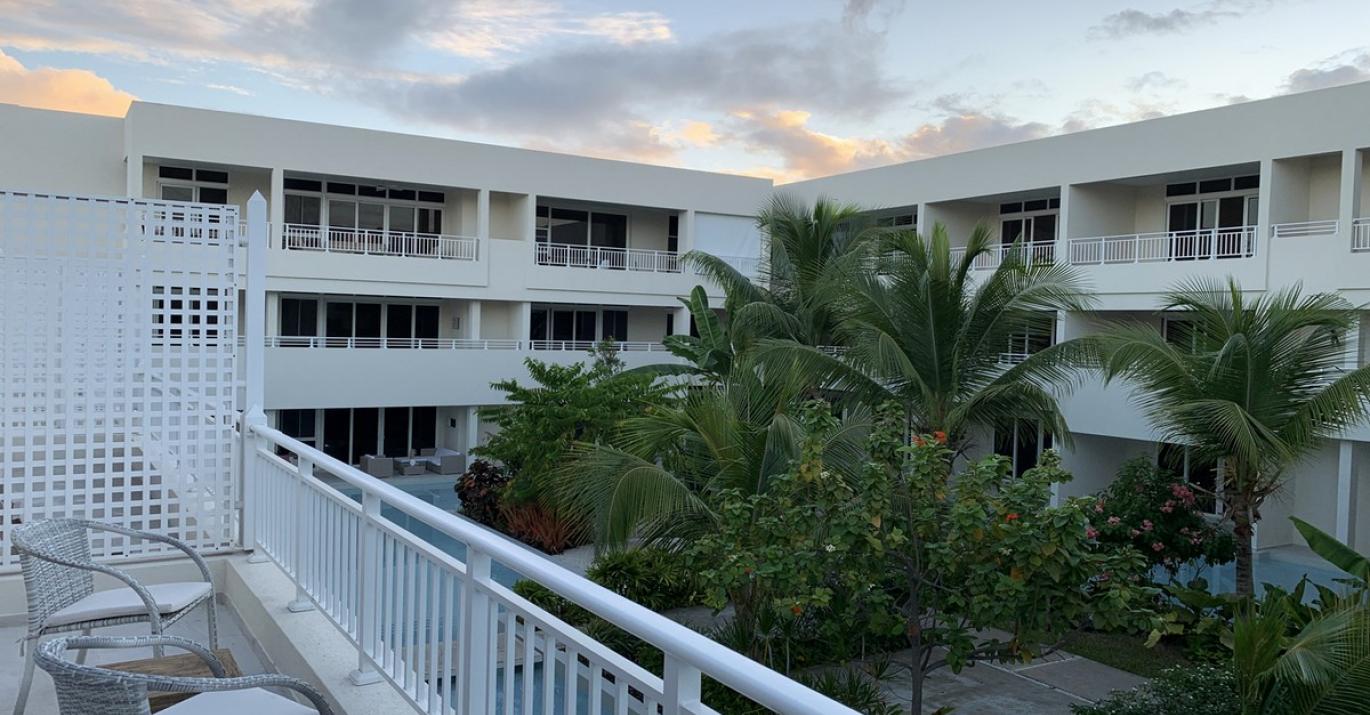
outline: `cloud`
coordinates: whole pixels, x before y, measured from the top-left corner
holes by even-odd
[[[89,71],[79,69],[29,68],[0,50],[0,101],[31,107],[123,117],[134,96],[117,89],[107,80]]]
[[[1237,16],[1236,12],[1213,10],[1192,11],[1180,9],[1154,13],[1134,9],[1126,9],[1103,18],[1099,24],[1090,28],[1089,36],[1094,39],[1116,39],[1139,35],[1154,34],[1175,34],[1185,32],[1200,26],[1210,25],[1224,18]]]
[[[1170,76],[1161,71],[1151,71],[1128,79],[1123,83],[1127,89],[1134,92],[1155,91],[1181,88],[1187,85],[1184,80]]]
[[[1289,75],[1283,88],[1286,93],[1301,92],[1370,80],[1370,50],[1362,49],[1340,54],[1314,66],[1297,70]]]
[[[1050,126],[1037,122],[1024,122],[986,109],[974,109],[961,104],[954,98],[943,98],[941,104],[957,109],[954,113],[939,120],[922,124],[908,133],[890,138],[845,137],[818,131],[809,125],[812,115],[802,110],[763,111],[759,110],[735,112],[729,123],[728,138],[743,143],[749,150],[778,156],[783,168],[765,174],[779,181],[789,181],[918,159],[1042,137],[1054,132]]]
[[[902,13],[905,4],[905,0],[844,0],[842,18],[843,26],[849,30],[866,29],[871,25],[870,21],[874,15],[877,31],[883,33],[893,19]]]

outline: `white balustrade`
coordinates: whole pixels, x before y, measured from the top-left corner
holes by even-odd
[[[1255,226],[1134,234],[1069,239],[1068,260],[1074,265],[1156,262],[1248,257],[1256,255]]]
[[[1278,238],[1295,238],[1334,235],[1338,232],[1339,220],[1317,220],[1315,221],[1293,222],[1277,224],[1273,227],[1273,237]]]
[[[535,243],[535,260],[538,265],[664,273],[681,273],[683,265],[680,254],[672,251],[578,245],[555,243]]]
[[[1020,262],[1030,265],[1041,265],[1055,263],[1055,242],[1031,242],[1027,243],[992,245],[984,252],[976,256],[972,263],[972,268],[976,270],[991,270],[996,268],[1010,255],[1017,256]],[[964,258],[966,247],[953,247],[950,252],[953,265],[958,263]]]
[[[1355,252],[1370,251],[1370,217],[1355,219],[1353,224],[1351,251]]]
[[[648,715],[713,715],[699,700],[701,675],[707,675],[773,711],[798,715],[851,715],[855,712],[706,637],[576,575],[511,540],[417,498],[268,427],[251,424],[244,429],[257,549],[269,556],[298,585],[300,596],[310,601],[357,647],[359,666],[354,682],[383,677],[420,712],[464,715],[513,714],[571,715],[578,712]],[[491,574],[496,563],[536,582],[661,650],[666,657],[663,680],[498,583]],[[383,515],[387,509],[459,543],[454,555],[436,547]],[[362,494],[360,504],[312,475],[325,471]]]
[[[479,257],[479,240],[473,237],[426,233],[404,232],[297,224],[284,224],[282,239],[283,247],[290,250],[305,250],[338,253],[476,261]]]
[[[570,351],[585,352],[596,348],[604,341],[578,341],[546,340],[522,341],[511,339],[434,338],[329,337],[325,336],[268,336],[265,340],[266,347],[280,348],[382,349],[457,350],[511,350]],[[607,343],[620,352],[668,352],[662,342],[639,341],[617,341]]]

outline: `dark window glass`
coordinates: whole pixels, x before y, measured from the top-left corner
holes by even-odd
[[[627,340],[627,311],[619,310],[604,310],[602,316],[602,328],[601,339],[620,342]]]
[[[193,172],[190,168],[167,166],[159,166],[159,177],[163,178],[189,180],[193,180]]]
[[[1172,232],[1179,231],[1190,231],[1198,229],[1198,203],[1177,203],[1169,206],[1169,217],[1168,230]]]
[[[531,311],[530,318],[529,335],[528,340],[546,340],[549,320],[547,309],[538,309]]]
[[[1051,242],[1055,240],[1056,234],[1057,216],[1053,214],[1047,214],[1034,217],[1032,225],[1032,234],[1030,238],[1031,242]]]
[[[1218,228],[1234,228],[1246,225],[1245,209],[1247,200],[1245,196],[1230,196],[1219,199]],[[1223,251],[1230,252],[1232,247],[1223,247]],[[1251,217],[1253,223],[1255,217]]]
[[[666,328],[665,335],[675,335],[674,326],[674,313],[668,312],[666,315]]]
[[[667,244],[667,250],[670,252],[678,252],[679,248],[679,219],[678,215],[672,215],[668,217]]]
[[[1022,202],[1012,202],[1010,203],[1001,203],[999,210],[1000,214],[1017,213],[1022,211]]]
[[[420,305],[415,307],[415,328],[414,337],[426,340],[436,340],[439,336],[439,307],[432,305]]]
[[[292,178],[286,178],[284,181],[284,188],[288,190],[313,191],[317,192],[322,190],[322,182],[315,180]]]
[[[437,203],[445,203],[445,195],[443,192],[423,191],[418,191],[418,201]]]
[[[287,435],[306,442],[312,443],[316,436],[315,431],[315,409],[290,409],[278,411],[278,429]]]
[[[434,448],[436,444],[437,408],[433,406],[425,406],[412,408],[412,432],[411,449],[416,451]]]
[[[626,248],[627,224],[627,216],[621,215],[596,213],[592,215],[591,230],[591,245],[601,247]]]
[[[698,338],[700,335],[698,331],[697,324],[695,319],[692,314],[689,319],[689,330],[692,337]]]
[[[1163,336],[1166,341],[1175,346],[1189,350],[1194,350],[1196,336],[1193,329],[1193,324],[1187,320],[1168,319],[1163,322]]]
[[[331,302],[326,304],[325,331],[326,338],[345,338],[352,337],[353,311],[353,303],[339,303]]]
[[[356,185],[345,183],[329,182],[327,185],[327,190],[329,193],[333,193],[353,195],[356,193]]]
[[[379,339],[381,335],[381,304],[359,303],[355,305],[356,317],[355,338],[362,338]],[[360,345],[366,347],[377,346],[377,342],[373,340]]]
[[[1007,428],[996,428],[994,431],[994,454],[1012,459],[1014,455],[1014,433],[1011,425]]]
[[[228,203],[228,198],[227,189],[207,187],[199,187],[199,200],[203,203],[224,205]]]
[[[1189,454],[1188,481],[1198,487],[1196,498],[1197,505],[1200,510],[1211,513],[1216,510],[1216,501],[1214,497],[1217,487],[1217,476],[1218,470],[1216,462],[1202,459],[1191,450]]]
[[[228,184],[228,173],[225,171],[201,169],[197,169],[195,173],[197,181],[209,183]]]
[[[409,190],[391,189],[388,193],[389,198],[399,200],[406,200],[411,201],[416,199],[416,191],[411,189]]]
[[[313,299],[281,298],[280,303],[280,336],[317,336],[317,323],[318,301]]]
[[[384,433],[382,454],[391,457],[409,457],[410,411],[408,407],[391,407],[384,410]]]
[[[577,311],[576,316],[575,339],[579,341],[595,341],[595,335],[596,313],[593,311]]]
[[[550,212],[550,241],[554,243],[577,245],[586,245],[588,237],[588,226],[589,216],[587,212],[566,209],[552,208]]]
[[[1001,243],[1010,244],[1021,238],[1023,230],[1023,219],[1010,219],[1001,222]]]
[[[385,188],[362,185],[357,186],[357,195],[367,197],[385,198],[387,194]]]
[[[387,343],[392,347],[406,347],[407,339],[413,337],[412,323],[413,315],[413,306],[400,304],[391,304],[386,306],[386,338],[394,342]]]
[[[419,208],[417,211],[417,224],[416,228],[417,232],[422,233],[438,234],[442,233],[442,209]]]
[[[1246,190],[1259,188],[1259,175],[1251,175],[1247,176],[1236,177],[1233,181],[1233,188],[1236,190]]]
[[[571,341],[575,339],[574,333],[575,327],[575,312],[567,310],[557,310],[552,312],[552,322],[551,339],[555,341]]]
[[[324,410],[323,441],[323,451],[328,455],[343,461],[349,461],[349,445],[351,433],[351,410],[345,408]]]
[[[1157,463],[1160,468],[1170,472],[1177,476],[1184,476],[1185,449],[1183,445],[1168,443],[1162,443],[1158,451]]]
[[[1049,200],[1048,207],[1053,209],[1060,208],[1060,198],[1053,198]]]
[[[350,456],[350,464],[360,464],[362,454],[377,454],[379,431],[379,410],[375,408],[358,408],[353,410],[352,423],[352,442]]]
[[[1193,182],[1168,184],[1166,190],[1166,196],[1177,196],[1190,195],[1196,193],[1197,185]]]
[[[1014,472],[1015,477],[1020,477],[1028,470],[1035,467],[1038,462],[1038,431],[1035,424],[1021,421],[1017,423],[1017,438],[1016,442]]]
[[[1047,209],[1048,205],[1048,199],[1039,199],[1041,200],[1036,200],[1024,202],[1023,207],[1023,211],[1038,211]]]
[[[1199,183],[1199,193],[1205,193],[1222,192],[1231,190],[1232,179],[1228,178],[1220,179],[1206,180]]]
[[[314,226],[320,225],[321,215],[321,198],[316,196],[307,196],[287,194],[284,198],[284,219],[286,223]]]

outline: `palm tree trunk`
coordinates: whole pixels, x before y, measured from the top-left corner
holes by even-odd
[[[1232,495],[1231,506],[1235,547],[1236,592],[1240,596],[1254,596],[1253,551],[1253,529],[1252,510],[1249,496],[1238,491]]]

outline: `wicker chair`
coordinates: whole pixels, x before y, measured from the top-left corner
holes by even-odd
[[[155,637],[203,603],[207,610],[210,648],[218,648],[216,612],[212,579],[206,563],[191,547],[174,538],[94,521],[61,519],[26,524],[13,530],[13,544],[20,556],[28,604],[28,632],[24,641],[26,657],[25,670],[14,711],[15,715],[23,714],[33,677],[35,648],[42,637],[59,632],[81,631],[88,634],[92,628],[148,622]],[[169,544],[187,554],[200,569],[203,581],[144,585],[122,570],[94,561],[91,549],[91,531],[100,531]],[[104,573],[124,583],[125,587],[95,592],[93,574]],[[161,645],[154,646],[155,656],[162,657]],[[77,663],[84,662],[84,651],[80,652]]]
[[[55,682],[60,715],[145,715],[149,714],[148,691],[190,693],[200,693],[160,711],[169,715],[192,713],[200,715],[309,715],[331,715],[331,710],[321,694],[304,681],[284,675],[268,674],[229,678],[225,676],[223,665],[209,650],[191,640],[170,636],[105,637],[99,636],[63,636],[40,644],[35,655],[37,663]],[[109,648],[137,648],[172,646],[190,651],[205,661],[215,677],[172,677],[112,670],[80,664],[63,658],[63,652],[70,649]],[[268,686],[299,691],[314,705],[312,709],[268,690]]]

